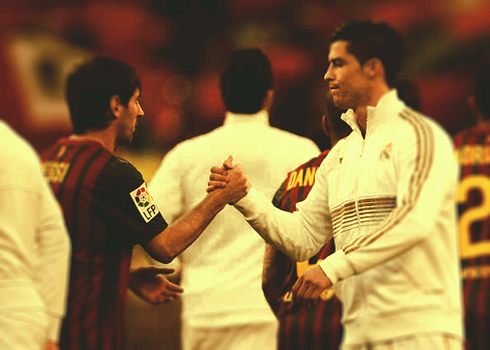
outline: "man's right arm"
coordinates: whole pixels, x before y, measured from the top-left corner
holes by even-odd
[[[286,212],[274,207],[267,197],[253,188],[243,197],[235,196],[241,200],[234,202],[229,200],[244,216],[246,220],[266,242],[275,246],[293,259],[299,261],[305,260],[316,254],[327,241],[332,238],[332,227],[327,197],[326,168],[323,163],[317,171],[315,183],[307,199],[298,204],[296,212],[292,213]],[[208,191],[222,187],[226,188],[230,193],[234,193],[235,178],[225,181],[227,170],[231,168],[231,164],[224,162],[224,168],[212,167]]]

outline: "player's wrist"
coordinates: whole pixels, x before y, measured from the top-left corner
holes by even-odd
[[[215,215],[221,211],[228,203],[227,199],[222,189],[214,189],[213,191],[208,193],[204,200],[203,204],[210,210],[212,215]]]

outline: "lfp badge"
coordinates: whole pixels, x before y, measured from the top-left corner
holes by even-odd
[[[132,199],[141,215],[147,223],[156,216],[159,212],[158,207],[154,203],[148,191],[145,182],[142,185],[130,193]]]

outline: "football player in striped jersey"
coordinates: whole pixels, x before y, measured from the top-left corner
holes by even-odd
[[[463,286],[463,297],[465,310],[466,350],[483,350],[490,349],[490,334],[488,330],[490,322],[490,161],[490,63],[481,66],[476,77],[474,87],[474,93],[468,100],[477,117],[478,124],[457,134],[454,139],[457,159],[461,168],[459,188],[457,195],[459,215],[460,252],[461,258]]]
[[[207,196],[190,211],[172,225],[168,226],[152,197],[140,172],[128,162],[113,154],[117,146],[131,142],[137,121],[144,113],[140,104],[141,86],[138,75],[133,68],[122,62],[111,58],[98,56],[81,65],[68,77],[67,96],[74,132],[71,137],[61,139],[42,156],[45,176],[49,182],[62,208],[72,243],[72,254],[67,313],[61,330],[60,349],[80,350],[89,349],[124,349],[126,336],[124,329],[126,292],[128,285],[135,293],[151,303],[166,302],[178,297],[183,290],[160,276],[173,270],[154,266],[141,267],[130,272],[131,255],[135,244],[139,244],[156,260],[166,263],[171,261],[195,240],[214,217],[226,205],[224,192],[211,196]]]

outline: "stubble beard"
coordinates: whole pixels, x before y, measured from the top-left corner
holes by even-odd
[[[337,108],[342,109],[349,109],[353,107],[349,106],[348,107],[348,103],[345,103],[345,97],[337,95],[332,95],[332,98],[334,103]]]
[[[120,145],[127,145],[131,143],[133,139],[134,133],[134,127],[131,131],[127,130],[121,130],[120,134],[117,140],[117,144]]]

